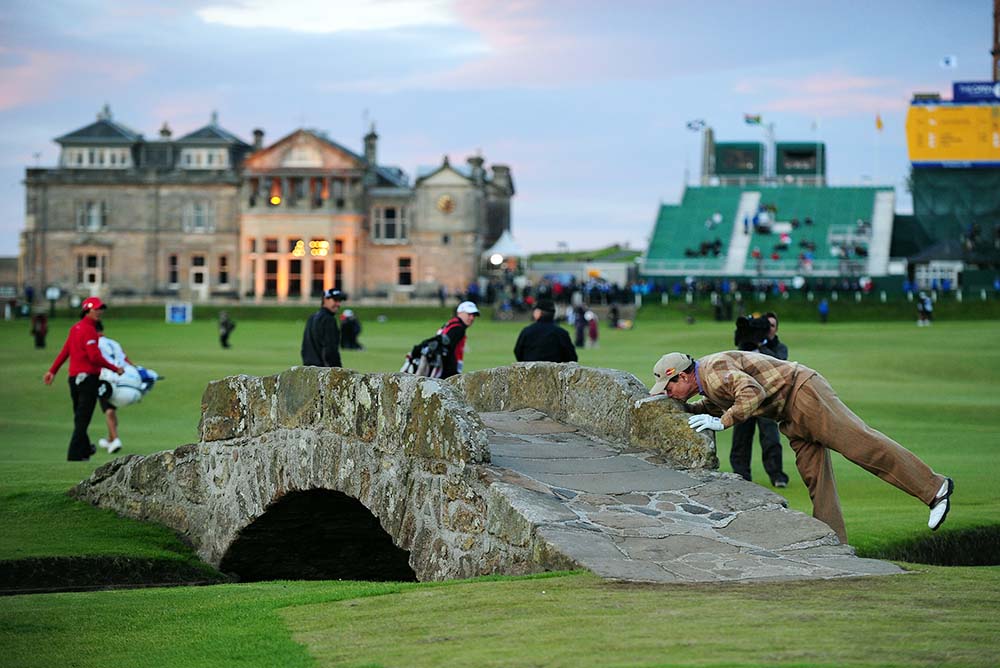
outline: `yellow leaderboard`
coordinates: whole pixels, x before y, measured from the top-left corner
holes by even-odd
[[[906,129],[910,161],[916,166],[1000,166],[1000,104],[951,104],[933,103],[915,103],[910,106],[906,123]]]

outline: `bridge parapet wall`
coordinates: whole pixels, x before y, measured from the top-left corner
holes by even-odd
[[[380,448],[402,448],[402,455],[444,460],[456,464],[489,462],[489,452],[482,422],[474,410],[447,384],[440,381],[403,374],[363,374],[347,370],[310,367],[294,367],[270,377],[234,376],[209,383],[203,395],[199,432],[202,442],[234,446],[278,429],[318,429],[367,443],[379,442]]]
[[[693,432],[687,425],[687,415],[679,401],[663,397],[650,397],[646,388],[635,376],[623,371],[547,362],[526,362],[464,374],[448,381],[454,383],[471,405],[479,412],[513,411],[531,408],[613,442],[657,452],[674,468],[718,468],[714,434]]]

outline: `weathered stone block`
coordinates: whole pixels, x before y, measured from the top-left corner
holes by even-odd
[[[688,414],[684,412],[679,402],[668,398],[643,396],[633,401],[631,405],[630,432],[627,437],[632,444],[646,449],[662,453],[671,465],[680,468],[718,468],[718,459],[716,455],[714,433],[707,431],[700,433],[694,431],[687,424]]]

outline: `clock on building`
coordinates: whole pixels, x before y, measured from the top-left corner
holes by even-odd
[[[455,201],[450,195],[444,194],[437,201],[437,206],[439,210],[446,214],[449,214],[455,210]]]

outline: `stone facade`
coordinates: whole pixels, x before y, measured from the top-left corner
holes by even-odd
[[[375,130],[364,137],[364,154],[356,154],[317,131],[300,129],[266,147],[260,130],[252,146],[220,127],[214,115],[209,125],[176,140],[165,125],[157,140],[149,140],[114,120],[106,107],[94,123],[57,139],[62,149],[59,167],[26,169],[26,220],[21,242],[21,284],[34,286],[37,294],[54,285],[68,294],[142,300],[173,298],[196,301],[244,299],[260,303],[313,303],[324,288],[337,287],[357,296],[431,296],[442,286],[450,292],[466,288],[478,273],[479,254],[510,227],[510,201],[514,190],[508,167],[495,164],[488,175],[481,157],[470,157],[468,166],[452,167],[446,157],[440,166],[423,172],[412,185],[401,169],[378,164]]]

